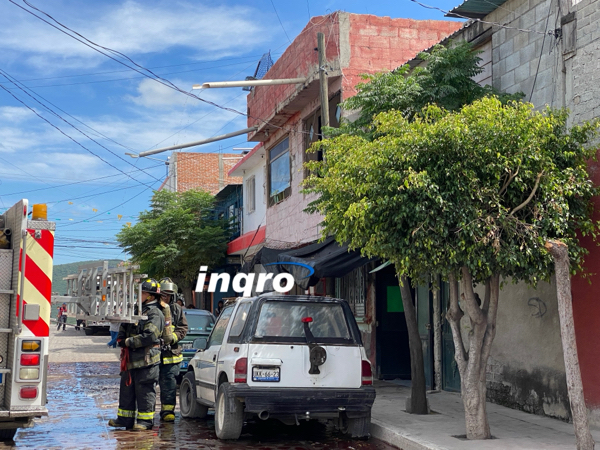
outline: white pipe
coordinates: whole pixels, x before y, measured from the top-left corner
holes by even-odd
[[[223,135],[217,136],[202,140],[189,143],[176,145],[138,153],[138,157],[144,157],[158,153],[160,153],[171,150],[175,150],[190,147],[201,145],[218,141],[248,133],[258,130],[256,126],[229,133]]]
[[[197,89],[218,88],[239,87],[262,86],[289,84],[301,84],[305,82],[307,78],[292,78],[288,79],[282,79],[260,80],[229,81],[221,82],[208,82],[206,83],[193,85],[192,89],[197,90]]]

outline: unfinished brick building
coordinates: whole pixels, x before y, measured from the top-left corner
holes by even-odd
[[[317,32],[323,32],[325,37],[330,108],[330,124],[336,126],[342,113],[338,107],[339,102],[354,95],[361,74],[393,69],[405,63],[419,52],[429,47],[461,27],[461,22],[402,19],[336,12],[325,16],[313,17],[304,29],[267,73],[264,79],[307,78],[303,85],[256,86],[248,97],[248,126],[257,126],[258,130],[249,136],[249,140],[263,142],[266,153],[266,193],[267,197],[266,238],[282,241],[307,242],[318,238],[317,224],[321,221],[321,217],[306,215],[303,211],[311,198],[300,193],[300,183],[304,177],[303,164],[307,159],[305,149],[320,136],[319,73],[318,69]],[[271,170],[275,164],[282,173],[272,176]],[[289,164],[289,172],[281,160],[282,156]]]
[[[201,189],[215,195],[226,186],[232,184],[238,184],[242,182],[242,177],[230,177],[228,173],[236,163],[240,161],[242,155],[236,154],[206,153],[196,153],[174,152],[170,158],[169,165],[169,172],[165,181],[159,190],[164,189],[171,191],[182,192],[192,189]]]

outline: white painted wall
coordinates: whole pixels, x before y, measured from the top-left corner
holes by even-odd
[[[261,226],[266,226],[266,189],[265,166],[265,159],[262,158],[260,163],[246,170],[243,176],[243,196],[244,200],[243,217],[243,227],[242,234],[256,230]],[[247,190],[247,182],[253,175],[255,178],[255,210],[249,213],[247,208],[249,196]]]

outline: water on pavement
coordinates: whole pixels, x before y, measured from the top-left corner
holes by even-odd
[[[286,426],[275,420],[248,422],[239,441],[221,441],[216,438],[213,420],[181,420],[177,411],[175,424],[160,423],[157,413],[155,420],[156,425],[152,431],[138,432],[111,429],[106,425],[109,418],[116,417],[119,387],[118,362],[55,363],[50,365],[48,385],[48,417],[37,419],[35,427],[18,431],[14,442],[0,443],[0,450],[12,448],[19,449],[170,449],[214,449],[227,450],[251,448],[260,450],[283,449],[312,449],[325,450],[334,449],[385,450],[394,448],[377,440],[361,441],[348,439],[334,430],[318,423],[303,423],[299,426]]]

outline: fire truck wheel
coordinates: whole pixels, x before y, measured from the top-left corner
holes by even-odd
[[[0,440],[5,440],[9,441],[13,439],[16,433],[17,429],[13,429],[0,429]]]

